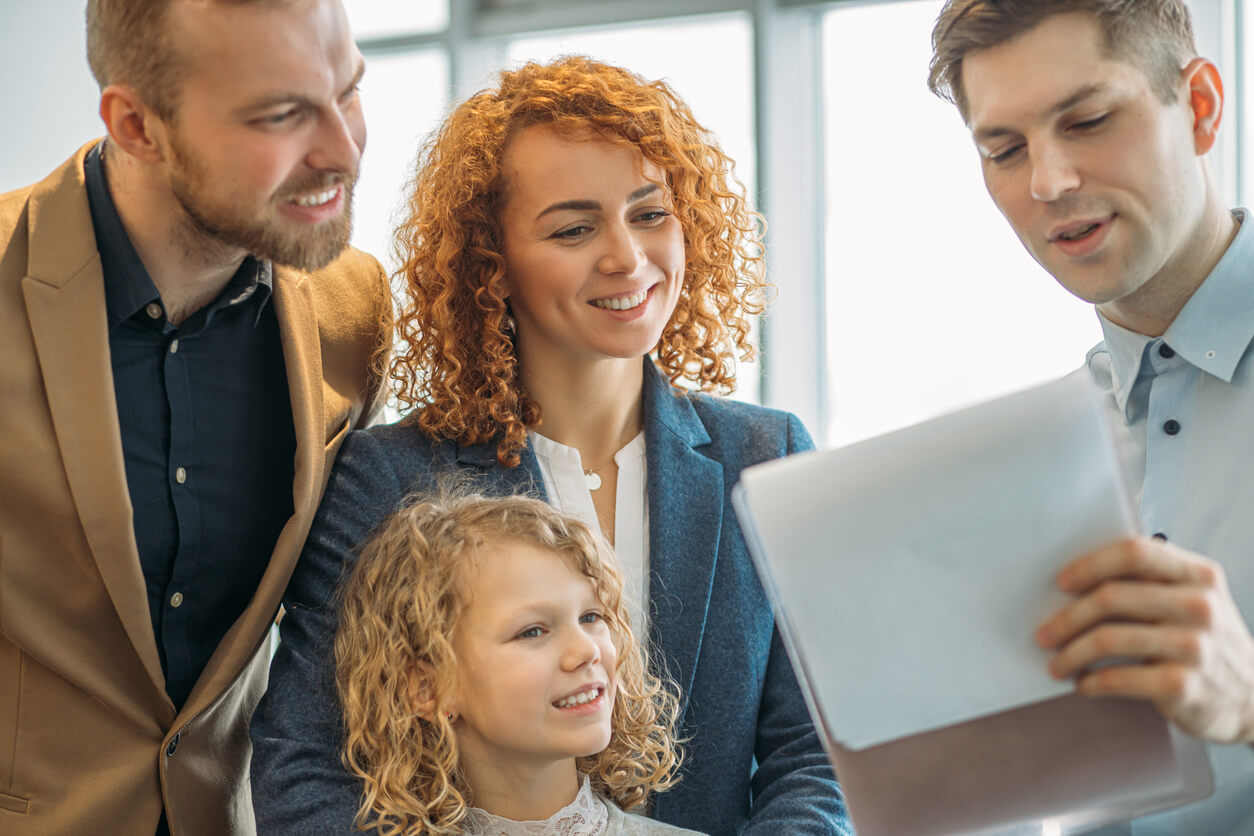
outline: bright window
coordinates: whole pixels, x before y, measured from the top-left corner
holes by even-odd
[[[390,274],[399,266],[392,254],[393,230],[407,195],[406,185],[411,176],[418,149],[428,134],[437,127],[447,103],[448,63],[442,49],[367,56],[367,70],[361,85],[361,95],[368,128],[367,142],[355,195],[353,245],[378,257]]]
[[[1067,293],[1027,254],[984,190],[976,150],[954,106],[933,97],[926,87],[932,25],[942,4],[936,0],[919,0],[836,9],[826,14],[822,26],[825,137],[828,444],[836,446],[916,422],[958,407],[1065,374],[1082,364],[1086,351],[1100,339],[1100,328],[1091,306]]]
[[[359,40],[390,36],[441,31],[447,27],[449,14],[448,0],[406,0],[402,3],[395,0],[347,0],[344,5],[347,12],[354,37]]]

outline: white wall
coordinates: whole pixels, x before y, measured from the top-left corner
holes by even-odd
[[[0,148],[0,193],[39,180],[70,156],[82,143],[104,132],[97,113],[98,91],[85,57],[84,0],[0,0],[0,79],[0,114],[4,122],[4,138]]]

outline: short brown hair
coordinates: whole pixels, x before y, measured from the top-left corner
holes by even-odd
[[[89,66],[101,90],[112,84],[128,84],[160,118],[167,121],[173,117],[177,106],[179,84],[185,71],[185,65],[168,29],[167,15],[177,0],[88,0],[86,11],[87,53]],[[265,0],[209,0],[237,5]]]
[[[684,236],[686,265],[678,302],[655,347],[658,368],[674,382],[683,377],[702,390],[730,391],[735,384],[734,356],[751,357],[750,316],[763,311],[765,288],[761,219],[748,206],[731,161],[674,90],[665,81],[648,81],[625,69],[579,56],[567,56],[546,64],[531,63],[500,74],[500,83],[460,103],[423,148],[411,187],[406,216],[397,230],[400,347],[390,368],[401,407],[416,409],[416,424],[426,435],[472,445],[496,439],[499,462],[516,467],[528,430],[540,424],[541,408],[522,387],[507,316],[503,235],[500,216],[508,185],[503,163],[510,140],[529,126],[546,125],[564,136],[591,136],[633,149],[664,173]]]
[[[561,555],[572,569],[592,581],[618,655],[615,700],[611,710],[611,739],[605,750],[576,760],[580,772],[588,775],[593,789],[626,810],[643,805],[650,795],[674,785],[681,758],[675,737],[679,702],[677,686],[653,673],[630,623],[620,575],[612,549],[596,531],[538,499],[522,496],[492,498],[466,493],[434,498],[414,497],[390,518],[366,545],[343,590],[335,646],[336,678],[345,727],[343,762],[365,784],[355,825],[387,834],[458,834],[472,799],[461,768],[455,730],[441,708],[454,689],[457,659],[451,641],[468,596],[463,577],[473,552],[501,542],[520,542]],[[411,702],[409,673],[424,666],[431,672],[431,695],[435,710],[420,718]]]
[[[991,48],[1018,37],[1054,15],[1066,13],[1089,13],[1097,19],[1109,55],[1124,57],[1143,71],[1165,102],[1175,102],[1181,67],[1197,54],[1189,11],[1182,0],[948,0],[938,17],[932,35],[933,52],[928,81],[931,92],[957,105],[965,120],[969,115],[962,84],[962,68],[965,55],[972,51]]]

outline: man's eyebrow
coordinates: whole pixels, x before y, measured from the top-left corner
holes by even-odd
[[[1088,98],[1105,90],[1105,85],[1094,83],[1089,83],[1080,87],[1045,110],[1044,118],[1048,119],[1053,118],[1079,104]],[[1006,136],[1018,136],[1020,132],[1010,128],[999,126],[992,126],[984,128],[978,128],[972,132],[977,143],[983,143]]]
[[[307,108],[317,108],[317,103],[306,95],[302,93],[280,91],[266,95],[247,104],[237,109],[237,115],[244,116],[281,105],[290,105]],[[340,94],[342,96],[354,89],[359,84],[365,73],[365,61],[359,57],[356,69],[351,81],[344,87]]]
[[[536,216],[536,220],[550,213],[563,210],[580,211],[600,211],[603,207],[598,201],[586,200],[570,200],[555,203],[547,207]],[[632,203],[649,195],[661,187],[656,183],[650,183],[630,193],[627,198],[627,203]]]

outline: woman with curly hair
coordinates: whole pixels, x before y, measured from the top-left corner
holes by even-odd
[[[530,493],[600,529],[616,548],[635,632],[650,637],[658,665],[676,679],[684,696],[679,718],[688,756],[676,787],[652,801],[652,817],[706,833],[823,834],[850,832],[840,792],[809,716],[730,504],[730,492],[745,467],[813,446],[801,422],[789,414],[713,396],[734,386],[734,357],[750,355],[749,316],[761,310],[764,285],[759,218],[749,210],[730,161],[669,86],[587,58],[569,57],[501,73],[500,83],[457,106],[421,152],[397,246],[402,259],[399,348],[391,369],[401,404],[411,410],[399,423],[352,434],[346,438],[287,595],[281,647],[252,727],[254,801],[261,834],[347,832],[362,786],[338,765],[339,728],[328,647],[335,627],[332,591],[355,550],[408,494],[431,490],[452,473],[491,495]]]
[[[544,822],[544,833],[567,834],[578,828],[607,836],[694,833],[622,811],[642,806],[650,794],[668,788],[679,763],[674,734],[679,704],[673,691],[649,669],[642,646],[632,632],[613,552],[590,528],[535,498],[464,496],[412,503],[400,509],[366,545],[343,591],[335,646],[336,676],[346,735],[344,762],[365,786],[357,823],[387,834],[508,834],[521,821]]]

